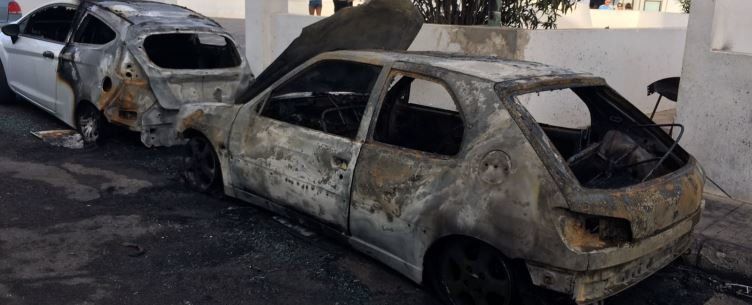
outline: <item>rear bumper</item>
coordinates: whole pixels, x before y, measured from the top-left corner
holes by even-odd
[[[178,111],[165,109],[159,105],[155,104],[148,110],[141,115],[139,128],[141,133],[141,139],[143,144],[148,147],[166,147],[184,144],[184,140],[180,138],[174,124]]]
[[[185,144],[186,140],[180,137],[173,124],[164,124],[162,125],[144,126],[141,132],[141,139],[143,144],[148,147],[167,147]]]
[[[560,269],[554,266],[546,266],[528,262],[528,266],[533,284],[563,293],[571,294],[577,303],[585,304],[599,301],[614,295],[638,283],[666,266],[688,250],[692,241],[692,230],[699,220],[702,209],[698,209],[695,213],[662,232],[653,236],[631,244],[616,248],[611,248],[580,254],[588,256],[588,271],[576,271]]]

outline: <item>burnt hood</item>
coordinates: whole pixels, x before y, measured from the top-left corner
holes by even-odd
[[[410,0],[372,0],[367,4],[341,10],[332,16],[315,23],[303,29],[301,35],[293,41],[285,51],[260,74],[244,93],[238,96],[237,103],[245,103],[270,86],[277,80],[308,60],[324,52],[340,50],[362,50],[371,49],[399,51],[407,49],[416,37],[423,24],[423,17]]]

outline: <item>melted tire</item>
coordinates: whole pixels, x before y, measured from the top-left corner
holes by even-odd
[[[186,186],[190,189],[221,197],[222,191],[221,167],[217,156],[211,143],[205,137],[191,137],[185,146],[185,150],[183,158],[183,172],[182,176]]]
[[[430,288],[435,292],[442,304],[449,305],[511,305],[516,297],[516,283],[511,262],[497,250],[490,246],[479,242],[468,240],[461,240],[445,245],[441,251],[433,260],[429,280]]]
[[[81,103],[78,110],[76,112],[76,126],[83,139],[85,146],[90,147],[95,146],[102,143],[105,135],[105,121],[104,121],[101,113],[94,106],[87,103]]]

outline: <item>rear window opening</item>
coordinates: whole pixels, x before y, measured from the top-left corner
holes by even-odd
[[[156,65],[162,68],[169,69],[218,69],[238,67],[242,62],[236,47],[229,38],[217,34],[205,33],[198,34],[194,33],[173,33],[171,34],[158,34],[147,37],[144,42],[144,48],[150,60]]]
[[[594,86],[531,93],[518,96],[517,101],[528,110],[561,155],[578,180],[584,187],[604,189],[619,188],[633,185],[668,174],[681,168],[688,162],[689,156],[676,142],[638,110],[608,87]]]

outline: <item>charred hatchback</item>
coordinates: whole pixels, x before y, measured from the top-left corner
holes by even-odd
[[[235,103],[237,92],[241,92],[252,78],[249,66],[240,54],[233,38],[214,21],[183,7],[148,1],[98,1],[88,0],[80,3],[75,1],[49,4],[30,13],[16,23],[2,27],[4,36],[0,37],[0,101],[8,101],[18,94],[80,131],[86,142],[96,142],[102,138],[102,128],[105,122],[116,124],[141,133],[142,142],[148,146],[177,144],[172,127],[179,108],[182,104],[202,102]]]
[[[517,285],[522,281],[570,295],[579,303],[595,302],[620,292],[669,264],[689,247],[692,230],[700,218],[704,175],[697,162],[660,128],[598,77],[536,63],[450,54],[359,50],[322,52],[323,48],[406,48],[421,26],[408,1],[375,0],[360,8],[345,10],[308,28],[251,86],[246,104],[197,103],[181,106],[176,127],[181,136],[188,139],[184,178],[192,188],[204,191],[218,191],[305,222],[313,222],[413,280],[431,286],[446,304],[513,304]],[[382,37],[347,36],[347,31]]]

